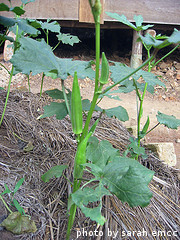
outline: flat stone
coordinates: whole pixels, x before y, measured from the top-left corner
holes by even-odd
[[[3,57],[4,55],[4,61],[9,61],[13,55],[13,48],[8,46],[12,44],[13,43],[8,40],[6,40],[4,46]],[[8,36],[14,38],[15,41],[16,36],[13,32],[9,32]]]
[[[179,81],[180,79],[180,70],[178,70],[177,73],[176,77]]]
[[[149,143],[145,144],[146,147],[154,152],[158,154],[159,159],[169,166],[172,167],[176,166],[176,162],[177,163],[175,151],[173,143],[169,142],[162,142],[160,143]]]

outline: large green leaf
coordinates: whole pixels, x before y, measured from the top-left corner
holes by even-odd
[[[44,106],[44,114],[40,117],[39,118],[39,119],[47,117],[52,117],[50,116],[56,115],[56,119],[60,120],[64,118],[68,113],[67,111],[66,104],[64,102],[60,103],[55,102],[51,102],[51,104],[49,105]]]
[[[53,32],[59,33],[60,31],[60,26],[58,22],[56,21],[51,22],[47,21],[46,22],[38,21],[36,22],[40,23],[42,29],[45,29],[50,31]]]
[[[105,113],[109,118],[110,116],[110,118],[114,116],[115,117],[119,119],[119,120],[125,122],[123,121],[128,121],[129,119],[128,114],[126,110],[126,109],[121,106],[118,106],[118,107],[107,109],[106,108]]]
[[[62,42],[64,44],[68,44],[72,46],[76,43],[79,43],[80,41],[78,37],[76,36],[70,35],[68,32],[67,34],[63,33],[59,33],[59,35],[57,35],[58,40]]]
[[[95,138],[94,136],[89,139],[87,148],[86,152],[86,156],[87,160],[91,162],[97,166],[101,167],[101,168],[105,166],[107,163],[110,156],[118,156],[119,154],[119,150],[112,147],[112,145],[106,140],[104,140],[100,142],[99,141],[96,137]]]
[[[66,58],[60,59],[62,58],[57,58],[57,60],[59,64],[59,75],[58,75],[61,79],[65,80],[69,75],[72,75],[73,76],[75,71],[79,72],[78,73],[78,78],[85,79],[83,78],[90,77],[88,78],[93,79],[95,77],[95,73],[91,67],[91,64],[89,62],[85,61],[75,60]]]
[[[4,3],[0,3],[0,11],[9,11],[9,7],[5,4]]]
[[[72,197],[73,202],[78,206],[85,215],[86,217],[90,217],[91,220],[95,221],[101,225],[102,225],[105,223],[106,219],[101,215],[102,203],[102,197],[105,195],[111,195],[109,191],[101,184],[100,184],[94,189],[90,188],[86,187],[87,188],[81,189],[81,188],[71,195]],[[93,208],[87,207],[88,203],[96,202],[98,201],[100,202],[98,206]]]
[[[93,78],[95,73],[92,69],[90,64],[86,61],[74,61],[71,59],[61,59],[56,57],[53,53],[49,45],[42,39],[41,41],[37,41],[30,38],[26,38],[22,37],[20,40],[21,47],[16,52],[11,59],[11,62],[14,64],[15,68],[25,74],[30,74],[31,71],[33,75],[43,72],[48,75],[51,73],[57,77],[59,77],[64,80],[70,75],[73,75],[76,70],[78,73],[78,77],[83,79],[86,77]]]
[[[15,22],[18,26],[18,33],[19,33],[23,32],[31,35],[36,36],[41,32],[29,24],[28,20],[26,19],[18,18],[14,20],[16,21]],[[10,31],[14,32],[15,35],[16,33],[16,26],[14,26],[10,28]]]
[[[158,111],[158,114],[156,115],[157,119],[160,124],[163,124],[169,128],[173,129],[177,129],[180,125],[180,119],[176,119],[176,117],[172,115],[167,115],[162,113]]]
[[[91,169],[92,174],[94,175],[96,180],[98,180],[103,184],[107,186],[109,190],[119,198],[122,202],[126,202],[132,207],[139,205],[143,207],[148,205],[151,198],[152,194],[149,189],[148,186],[153,176],[154,172],[148,169],[143,166],[137,161],[133,159],[125,157],[120,157],[118,151],[111,146],[113,145],[107,143],[107,141],[103,141],[99,143],[97,139],[92,136],[89,141],[89,145],[87,146],[87,150],[86,157],[89,162],[84,165]]]
[[[25,38],[23,37],[19,40],[21,45],[20,49],[16,51],[16,52],[11,59],[11,61],[15,67],[15,68],[19,70],[23,73],[26,74],[30,74],[31,71],[33,76],[34,75],[35,75],[42,72],[48,72],[52,70],[56,70],[57,76],[58,74],[59,66],[58,61],[56,57],[53,53],[50,47],[46,43],[43,39],[41,41],[37,41],[33,39],[29,38]]]
[[[116,13],[106,12],[107,15],[113,18],[126,25],[137,31],[144,30],[145,30],[153,26],[154,25],[149,25],[149,24],[144,26],[142,25],[143,21],[143,17],[140,15],[136,16],[135,14],[134,18],[135,22],[136,25],[132,24],[126,17],[125,15],[120,15]]]
[[[91,104],[90,100],[86,99],[85,99],[83,100],[82,101],[82,107],[83,111],[89,111],[90,109]],[[94,111],[98,111],[102,112],[104,110],[102,109],[96,105]]]
[[[109,190],[119,198],[122,202],[126,202],[132,207],[139,206],[144,207],[148,205],[152,196],[152,194],[148,187],[148,183],[149,184],[153,177],[154,172],[148,169],[143,166],[137,161],[133,159],[122,157],[114,157],[110,158],[110,162],[104,167],[103,172],[103,183],[107,185]]]
[[[52,90],[48,90],[44,92],[46,93],[51,97],[54,99],[64,99],[64,97],[63,92],[58,89],[54,89]]]
[[[61,177],[63,171],[67,168],[69,167],[66,165],[57,165],[53,167],[41,176],[41,178],[45,183],[48,182],[49,182],[49,181],[52,177],[56,177],[57,178]]]
[[[122,79],[128,75],[135,70],[129,67],[124,64],[116,62],[112,62],[114,63],[114,66],[110,66],[111,73],[112,71],[111,77],[114,82],[117,82]],[[165,84],[160,81],[157,76],[150,72],[142,71],[144,70],[139,70],[138,72],[132,75],[132,76],[136,81],[141,77],[143,78],[145,82],[149,84],[151,86],[159,85],[165,87]],[[128,78],[127,80],[122,81],[122,86],[125,82],[127,83]],[[130,84],[132,88],[133,86],[133,82],[129,83]],[[140,87],[141,85],[139,84],[138,86]]]
[[[141,41],[145,43],[146,45],[153,46],[155,48],[156,48],[160,49],[165,47],[171,44],[179,44],[180,42],[180,31],[179,31],[175,29],[171,36],[166,38],[164,41],[157,39],[149,34],[147,34],[144,36],[140,35],[140,37]]]

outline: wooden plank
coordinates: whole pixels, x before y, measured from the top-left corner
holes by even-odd
[[[94,23],[94,21],[90,6],[89,1],[90,0],[80,0],[79,9],[79,22]],[[106,0],[101,0],[102,9],[101,13],[100,22],[102,25],[104,22],[103,17],[104,19],[104,1]]]
[[[180,25],[180,0],[127,0],[107,0],[105,3],[105,11],[114,12],[120,14],[124,14],[127,18],[128,20],[133,21],[135,21],[133,19],[134,15],[142,15],[145,23],[150,23]],[[112,21],[112,18],[108,17],[105,13],[104,15],[104,21]]]
[[[104,4],[104,20],[109,22],[116,21],[109,17],[105,13],[106,11],[113,12],[120,14],[124,14],[128,20],[133,21],[134,15],[142,15],[145,23],[165,24],[180,25],[180,0],[106,0]],[[41,19],[45,19],[49,18],[59,20],[77,20],[81,19],[81,12],[79,12],[79,4],[83,2],[88,2],[88,0],[36,0],[35,2],[28,4],[24,9],[28,11],[25,13],[25,17]],[[20,0],[13,0],[12,2],[14,7],[18,3],[20,3]],[[1,12],[1,15],[5,16],[9,15],[5,12]],[[1,0],[1,2],[7,4],[8,0]]]
[[[49,18],[59,20],[78,20],[78,14],[79,0],[36,0],[35,2],[27,4],[25,7],[26,13],[22,16],[24,17],[36,19],[47,19]],[[12,2],[13,6],[18,6],[22,3],[21,2],[20,0],[13,0]],[[8,0],[2,0],[0,1],[6,4],[7,4]],[[6,13],[4,14],[0,14],[7,16],[8,14]]]

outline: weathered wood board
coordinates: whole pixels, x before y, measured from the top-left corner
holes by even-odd
[[[164,24],[180,25],[180,0],[106,0],[104,6],[104,21],[115,21],[109,17],[105,13],[106,11],[113,12],[120,14],[124,14],[129,20],[133,21],[133,16],[141,14],[143,17],[145,22],[149,23]],[[49,18],[59,20],[74,20],[78,21],[79,19],[80,0],[37,0],[33,3],[31,3],[26,6],[25,9],[26,10],[25,17],[41,19],[45,19]],[[13,4],[21,3],[19,0],[12,0]],[[2,0],[0,1],[7,4],[8,0]],[[5,13],[1,12],[1,15],[8,15]],[[85,1],[89,2],[88,0],[84,0]]]

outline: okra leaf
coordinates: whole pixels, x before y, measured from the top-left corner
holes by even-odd
[[[95,73],[91,67],[91,66],[90,62],[85,61],[75,60],[74,61],[71,59],[66,58],[60,59],[62,58],[57,58],[57,59],[59,66],[59,73],[58,77],[59,77],[64,80],[70,75],[72,75],[73,76],[75,71],[79,72],[78,73],[78,78],[83,79],[87,77],[88,77],[91,79],[93,79],[95,75]]]
[[[8,40],[12,42],[14,42],[14,39],[11,37],[1,34],[0,35],[0,41],[3,41]]]
[[[117,92],[115,91],[107,91],[106,93],[102,94],[99,95],[99,98],[107,97],[111,99],[122,101],[118,96],[117,96],[113,94]]]
[[[82,110],[85,111],[89,111],[90,109],[91,104],[90,100],[86,99],[85,99],[83,100],[82,101]],[[102,109],[96,105],[94,111],[98,111],[102,112],[104,110]]]
[[[52,177],[56,177],[57,178],[61,177],[63,171],[67,168],[69,167],[66,165],[57,165],[53,167],[41,176],[41,178],[45,183],[48,182],[49,182],[49,181]]]
[[[91,162],[97,166],[101,167],[101,168],[105,166],[107,163],[110,156],[119,156],[119,150],[112,147],[112,145],[106,140],[102,140],[100,143],[99,140],[94,136],[89,139],[86,151],[86,156],[87,160]]]
[[[39,73],[44,72],[46,73],[51,71],[55,69],[58,76],[59,66],[59,64],[57,58],[53,53],[50,46],[46,44],[46,43],[43,38],[41,41],[37,41],[33,39],[21,37],[19,41],[20,41],[21,46],[16,52],[11,59],[11,61],[15,67],[15,68],[19,70],[23,73],[26,74],[30,74],[31,71],[33,76]]]
[[[51,97],[54,99],[64,99],[64,97],[63,92],[58,89],[54,89],[52,90],[48,90],[44,92],[46,93]]]
[[[81,189],[81,188],[71,195],[72,196],[72,200],[81,210],[85,215],[86,217],[90,217],[91,220],[95,221],[101,225],[102,225],[105,223],[106,219],[101,215],[102,205],[102,197],[105,195],[111,195],[109,191],[101,184],[99,184],[99,186],[95,188],[96,189],[85,187],[87,188]],[[93,208],[87,207],[88,203],[92,203],[95,202],[100,202],[98,206]]]
[[[145,30],[153,26],[154,25],[149,25],[149,24],[144,26],[142,25],[143,21],[143,17],[141,15],[135,16],[134,17],[134,21],[135,19],[136,26],[129,21],[124,15],[120,15],[116,13],[114,13],[106,12],[107,15],[113,18],[126,25],[137,31],[144,30]]]
[[[60,120],[64,118],[68,113],[67,111],[66,104],[64,102],[60,103],[55,102],[51,102],[50,105],[47,105],[43,107],[44,109],[44,113],[43,115],[39,117],[39,119],[47,117],[50,117],[56,115],[56,119]]]
[[[111,73],[111,77],[113,81],[113,82],[117,82],[122,79],[126,76],[130,74],[130,73],[134,71],[135,70],[129,67],[124,64],[115,62],[113,62],[114,64],[114,66],[110,66]],[[159,85],[163,87],[165,87],[165,84],[160,81],[157,76],[150,72],[142,71],[144,70],[139,70],[139,71],[131,76],[133,78],[137,81],[141,76],[147,84],[151,86]],[[121,84],[123,85],[125,83],[127,84],[129,79],[125,79]],[[133,85],[133,82],[129,82],[129,84],[131,85],[131,89]],[[141,84],[137,85],[140,86],[140,85]]]
[[[176,44],[180,43],[180,31],[179,31],[175,29],[171,36],[166,38],[164,41],[156,39],[157,38],[150,35],[151,34],[147,34],[144,36],[140,35],[140,37],[141,41],[145,43],[148,46],[153,46],[155,48],[161,49],[171,44]]]
[[[134,29],[135,30],[136,30],[136,26],[129,21],[126,17],[125,15],[120,15],[116,13],[106,12],[106,14],[112,18],[113,18],[126,25]]]
[[[9,11],[9,7],[5,4],[4,3],[0,3],[0,11]]]
[[[79,43],[80,41],[78,37],[76,36],[70,35],[69,33],[65,34],[63,33],[59,33],[59,35],[57,35],[58,40],[62,42],[64,44],[68,44],[72,46],[76,43]]]
[[[148,187],[148,185],[153,178],[154,172],[141,165],[138,161],[129,158],[116,156],[110,159],[109,163],[105,166],[103,170],[103,174],[101,178],[103,182],[107,186],[111,193],[115,194],[122,202],[126,202],[132,207],[139,206],[144,207],[148,205],[152,196],[152,194]]]
[[[119,120],[124,122],[129,120],[129,117],[127,112],[126,109],[121,106],[118,106],[118,107],[107,109],[104,110],[106,115],[111,118],[112,117],[114,116],[115,117],[119,119]]]
[[[23,32],[31,35],[36,36],[41,32],[29,24],[28,20],[26,19],[18,18],[14,20],[16,21],[15,22],[18,26],[18,31],[19,33]],[[14,26],[13,28],[13,25],[10,29],[10,31],[14,32],[15,35],[16,33],[16,27]]]
[[[45,21],[47,22],[38,21],[36,22],[40,24],[42,29],[44,29],[48,30],[52,32],[60,33],[60,26],[58,22],[56,21],[51,22]]]
[[[25,10],[24,10],[20,7],[17,6],[9,9],[9,10],[13,12],[18,16],[20,16],[25,13]]]
[[[8,18],[3,16],[0,16],[0,24],[1,24],[5,27],[10,27],[14,25],[15,25],[16,21],[16,20],[12,18]]]
[[[158,114],[156,115],[157,119],[160,124],[163,124],[169,128],[173,129],[177,129],[180,125],[180,119],[176,119],[176,117],[172,115],[167,115],[162,113],[158,111]]]

